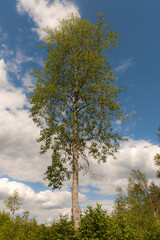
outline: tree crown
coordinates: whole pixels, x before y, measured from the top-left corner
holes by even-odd
[[[119,141],[123,139],[119,134],[114,132],[112,125],[114,120],[119,119],[123,122],[127,115],[124,113],[119,100],[119,94],[122,89],[117,83],[114,73],[109,64],[107,57],[111,47],[117,46],[119,34],[114,31],[109,31],[109,25],[103,23],[103,17],[100,13],[96,25],[92,24],[86,19],[81,19],[76,16],[72,15],[67,18],[60,21],[60,26],[53,30],[46,28],[47,35],[42,46],[46,48],[47,52],[46,60],[42,70],[34,70],[32,74],[36,77],[37,81],[30,96],[31,108],[31,115],[36,124],[42,128],[38,141],[44,143],[41,147],[41,153],[45,153],[50,147],[53,151],[52,158],[52,165],[48,167],[46,174],[53,187],[56,188],[61,186],[63,181],[71,177],[71,172],[66,164],[68,161],[72,166],[72,150],[73,142],[75,138],[73,129],[74,123],[74,119],[75,101],[76,103],[76,109],[78,129],[76,138],[78,143],[79,158],[84,160],[83,164],[79,163],[79,168],[89,167],[89,155],[105,163],[107,155],[114,155],[119,146]]]

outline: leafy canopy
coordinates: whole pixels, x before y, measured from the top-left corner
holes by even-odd
[[[148,180],[145,175],[139,169],[131,171],[131,177],[129,177],[128,182],[127,193],[123,192],[122,188],[119,187],[117,190],[117,197],[115,201],[114,208],[112,215],[122,232],[122,236],[126,239],[138,239],[142,240],[159,239],[160,230],[159,219],[160,215],[159,208],[159,203],[160,199],[159,194],[160,189],[153,182],[148,186]]]
[[[100,13],[96,25],[92,24],[86,19],[81,19],[76,16],[72,15],[67,18],[60,21],[59,27],[54,30],[48,28],[45,30],[47,35],[42,46],[47,50],[47,55],[42,69],[33,71],[32,75],[36,77],[37,81],[30,96],[31,108],[31,115],[35,123],[41,127],[40,137],[37,141],[42,142],[41,153],[45,153],[48,149],[52,149],[52,163],[48,168],[46,172],[46,178],[54,189],[60,188],[65,180],[70,179],[72,172],[72,149],[74,137],[74,104],[77,103],[76,110],[78,126],[78,133],[76,137],[78,147],[79,159],[84,161],[79,161],[79,169],[88,169],[90,165],[88,156],[92,156],[100,162],[106,162],[107,155],[114,155],[119,146],[119,142],[123,138],[117,133],[115,133],[112,126],[113,120],[119,119],[123,122],[127,116],[123,113],[119,99],[119,94],[122,89],[117,83],[114,73],[108,61],[108,53],[111,47],[116,47],[118,43],[117,40],[119,34],[109,30],[109,25],[103,23],[103,17]]]

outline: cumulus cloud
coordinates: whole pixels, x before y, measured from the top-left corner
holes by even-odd
[[[0,171],[1,175],[7,175],[13,178],[21,180],[32,181],[38,181],[43,178],[43,174],[46,168],[48,161],[45,161],[46,157],[39,156],[39,144],[36,143],[36,139],[39,135],[39,129],[34,125],[33,121],[29,117],[29,110],[23,108],[28,105],[28,103],[25,95],[22,90],[22,89],[14,87],[10,81],[9,83],[8,76],[6,70],[6,64],[2,58],[0,61],[0,109],[1,113],[0,118],[0,124],[1,128],[0,135],[0,154],[1,164]]]
[[[17,0],[17,10],[19,14],[24,14],[25,12],[30,16],[28,17],[32,18],[36,25],[35,29],[38,33],[41,40],[44,36],[43,28],[47,27],[54,28],[59,24],[59,19],[61,19],[67,16],[68,14],[73,13],[79,15],[78,8],[73,3],[66,0],[53,0],[55,1],[51,2],[48,0]]]
[[[122,143],[116,160],[114,160],[110,157],[108,158],[107,163],[102,163],[98,165],[95,160],[92,160],[92,165],[93,175],[87,174],[85,177],[81,172],[80,177],[80,185],[85,186],[89,185],[97,188],[100,189],[93,192],[96,194],[109,195],[116,193],[116,189],[119,185],[125,189],[127,185],[128,178],[131,171],[131,169],[139,169],[144,172],[149,179],[155,179],[155,167],[153,159],[156,153],[159,152],[159,146],[153,144],[147,141],[141,140],[137,140],[129,139],[129,141]]]
[[[22,108],[21,109],[27,104],[26,100],[26,96],[23,94],[21,89],[19,88],[15,88],[8,80],[7,72],[6,69],[6,65],[3,59],[1,59],[0,62],[0,109],[9,109],[13,111],[14,111],[18,108]]]
[[[35,193],[32,188],[23,183],[18,182],[14,181],[9,181],[9,179],[7,178],[1,178],[0,181],[0,203],[2,208],[6,209],[4,204],[3,203],[4,200],[8,198],[9,195],[13,193],[14,189],[15,190],[19,193],[20,199],[23,204],[18,212],[20,214],[27,210],[30,212],[30,216],[38,217],[37,218],[38,222],[41,223],[47,223],[51,222],[59,217],[60,213],[61,214],[71,213],[71,193],[67,191],[56,191],[54,192],[50,190],[42,191],[38,193]],[[79,198],[81,202],[85,201],[86,197],[84,195],[80,194]]]
[[[43,180],[43,174],[45,170],[48,163],[47,156],[39,156],[39,146],[36,142],[36,138],[39,136],[39,131],[28,116],[29,116],[29,112],[26,110],[19,110],[14,113],[10,111],[4,110],[1,114],[0,120],[1,128],[3,129],[0,133],[0,152],[1,166],[0,171],[1,175],[7,175],[13,178],[21,180],[30,181],[34,182]]]
[[[8,83],[7,76],[6,67],[5,63],[3,59],[0,59],[0,87],[8,87]]]

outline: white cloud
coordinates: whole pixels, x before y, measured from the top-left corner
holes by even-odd
[[[59,19],[66,17],[69,13],[73,13],[79,15],[78,9],[73,3],[66,0],[61,0],[63,1],[58,0],[54,0],[52,3],[48,0],[17,0],[17,11],[21,14],[28,13],[28,15],[32,18],[36,25],[36,29],[35,29],[38,33],[41,40],[44,36],[43,28],[47,27],[47,26],[53,29],[54,28],[59,24]]]
[[[35,193],[32,188],[31,188],[25,184],[19,182],[13,181],[9,181],[9,179],[7,178],[1,178],[0,181],[0,199],[1,207],[2,207],[6,210],[5,206],[3,203],[4,200],[8,198],[9,194],[12,194],[15,189],[19,194],[21,201],[23,204],[18,212],[20,214],[21,214],[26,210],[30,211],[30,216],[36,216],[39,223],[45,222],[49,223],[49,218],[51,222],[52,221],[58,218],[60,214],[70,213],[71,211],[71,193],[67,191],[56,191],[54,192],[49,190],[38,192],[40,193]],[[80,194],[80,200],[84,201],[86,198],[84,195]]]
[[[13,89],[9,90],[6,90],[8,91],[2,89],[1,91],[0,89],[0,109],[9,109],[13,111],[14,111],[18,108],[22,109],[24,106],[26,102],[26,98],[25,95],[22,94],[22,90],[21,89],[17,89],[14,91]]]
[[[7,78],[6,65],[3,59],[0,59],[0,87],[6,87],[7,86],[8,88],[8,82]]]
[[[129,59],[122,61],[120,65],[119,66],[115,68],[115,72],[118,73],[122,73],[126,71],[129,67],[133,65],[133,60],[134,59],[130,58]]]
[[[6,65],[3,59],[1,59],[0,62],[0,109],[2,110],[9,109],[15,112],[16,109],[21,109],[27,104],[26,97],[22,92],[23,91],[19,88],[15,88],[8,80],[8,78],[6,70]]]
[[[159,152],[159,146],[151,144],[152,143],[142,140],[137,140],[130,139],[130,140],[121,144],[120,150],[116,160],[114,160],[110,157],[108,158],[107,163],[101,163],[99,166],[94,159],[92,162],[93,166],[93,171],[95,175],[93,176],[89,174],[85,176],[81,173],[80,176],[80,185],[85,186],[90,185],[99,189],[99,191],[95,191],[95,194],[99,193],[100,194],[110,195],[116,193],[115,189],[119,186],[126,188],[129,175],[132,169],[139,169],[144,172],[149,179],[155,179],[155,167],[153,159],[156,153]]]
[[[6,70],[6,64],[2,58],[0,61],[0,112],[1,110],[0,119],[0,124],[1,128],[0,135],[0,152],[1,166],[0,171],[1,175],[8,175],[13,178],[21,180],[36,181],[42,180],[48,161],[45,161],[46,157],[39,156],[39,144],[36,143],[36,139],[39,135],[39,129],[35,126],[33,122],[29,117],[29,110],[23,108],[28,104],[25,94],[20,88],[15,88],[8,80],[8,76]]]
[[[39,129],[34,125],[32,121],[29,117],[29,110],[18,110],[14,113],[10,111],[2,110],[0,118],[0,124],[2,129],[3,129],[0,133],[0,151],[1,167],[0,169],[1,175],[7,175],[11,177],[16,179],[34,182],[43,181],[44,173],[48,164],[49,164],[49,160],[47,160],[47,155],[43,156],[39,155],[39,144],[35,141],[39,135]]]

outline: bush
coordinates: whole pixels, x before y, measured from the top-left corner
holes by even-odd
[[[50,236],[51,238],[49,239],[62,240],[69,240],[71,239],[76,240],[77,238],[77,234],[74,228],[74,225],[72,220],[68,220],[68,215],[62,216],[61,214],[60,219],[60,220],[53,222],[53,223],[50,228]]]
[[[58,221],[54,221],[51,226],[45,226],[44,224],[38,225],[35,219],[26,220],[22,217],[11,218],[9,213],[4,212],[0,212],[0,240],[89,240],[128,240],[160,240],[160,224],[153,219],[147,217],[143,219],[143,223],[140,224],[138,216],[128,215],[124,211],[116,212],[111,216],[108,215],[106,210],[102,209],[101,205],[97,205],[95,208],[89,207],[81,214],[81,222],[79,230],[75,232],[73,221],[68,219],[68,215],[60,216],[60,219]]]

